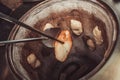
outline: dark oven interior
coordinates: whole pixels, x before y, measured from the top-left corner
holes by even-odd
[[[39,3],[45,0],[40,0],[39,2],[35,1],[37,2],[29,2],[26,0],[24,3],[24,0],[23,1],[22,5],[21,5],[13,11],[14,10],[12,10],[1,3],[0,4],[0,12],[2,12],[11,16],[17,19],[18,19],[25,13],[34,6]],[[12,74],[9,68],[7,63],[6,62],[5,56],[6,56],[5,52],[6,48],[5,46],[0,46],[0,55],[1,53],[0,60],[0,80],[17,80]],[[12,24],[3,20],[0,19],[0,27],[1,25],[0,30],[0,41],[7,40],[11,30],[12,30],[12,29],[14,25],[15,24]],[[120,8],[119,10],[120,6],[120,0],[109,0],[105,2],[111,3],[109,4],[111,5],[115,5],[111,7],[115,8],[119,18],[120,18]]]

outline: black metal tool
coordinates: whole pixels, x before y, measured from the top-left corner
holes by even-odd
[[[29,38],[25,39],[13,40],[4,41],[0,41],[0,46],[3,46],[7,44],[19,43],[24,42],[37,41],[42,40],[46,40],[48,39],[44,37],[42,38],[43,37],[40,37],[36,38]]]
[[[0,18],[9,22],[20,25],[21,26],[32,31],[44,36],[56,41],[57,41],[63,44],[64,42],[61,41],[55,38],[43,33],[43,32],[40,31],[32,27],[31,27],[28,25],[24,23],[19,21],[16,19],[4,14],[0,12]]]

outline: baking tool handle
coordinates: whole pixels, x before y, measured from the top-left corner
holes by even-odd
[[[4,14],[0,12],[0,18],[9,22],[20,25],[21,26],[32,31],[42,35],[51,39],[59,42],[63,44],[64,42],[61,41],[55,38],[43,33],[36,29],[32,27],[31,27],[28,25],[24,23],[19,21],[16,19]]]
[[[37,41],[41,40],[45,40],[49,39],[44,37],[42,38],[43,37],[40,37],[36,38],[29,38],[25,39],[13,40],[4,41],[0,41],[0,46],[3,46],[7,44],[19,43],[24,42]]]

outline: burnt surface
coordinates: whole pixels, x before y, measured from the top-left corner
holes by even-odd
[[[21,61],[21,63],[28,73],[31,79],[42,80],[77,80],[82,77],[89,73],[91,71],[100,63],[104,56],[104,54],[107,48],[107,37],[105,28],[105,24],[99,19],[94,16],[94,15],[87,12],[83,10],[70,10],[72,11],[57,13],[52,13],[46,18],[38,22],[35,27],[38,29],[43,30],[44,27],[46,23],[50,23],[51,24],[56,28],[61,28],[61,30],[69,30],[71,34],[73,43],[72,48],[69,55],[68,55],[67,59],[63,62],[58,61],[55,57],[55,55],[54,48],[50,48],[44,45],[40,42],[38,42],[26,43],[21,54],[22,54]],[[71,29],[70,26],[70,20],[73,19],[77,20],[81,22],[84,30],[81,34],[82,35],[75,35]],[[31,52],[35,54],[41,63],[41,64],[38,68],[34,69],[29,65],[27,61],[26,62],[27,57]],[[93,29],[94,29],[96,25],[97,25],[102,34],[103,42],[102,44],[98,45],[95,40],[93,33]],[[91,50],[88,46],[86,41],[90,38],[93,41],[95,45],[95,49],[93,50]],[[34,37],[38,36],[38,35],[31,32],[29,35],[29,37]]]

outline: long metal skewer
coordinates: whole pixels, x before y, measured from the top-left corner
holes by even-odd
[[[4,41],[0,41],[0,46],[3,46],[7,44],[17,43],[24,42],[36,41],[43,40],[47,40],[47,38],[43,37],[45,38],[39,37],[37,38],[29,38],[25,39],[13,40]]]
[[[31,27],[28,25],[22,22],[18,21],[18,20],[11,17],[0,12],[0,18],[9,22],[20,25],[21,26],[32,31],[42,35],[51,39],[59,42],[63,44],[64,42],[61,41],[55,38],[43,33],[36,29],[32,27]]]

